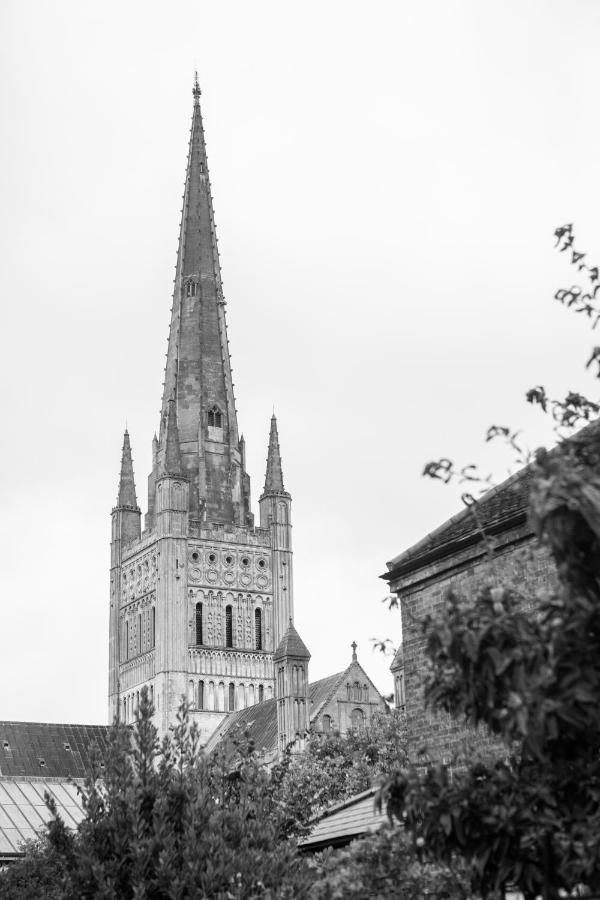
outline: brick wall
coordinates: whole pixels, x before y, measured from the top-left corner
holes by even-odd
[[[481,747],[494,745],[488,733],[482,730],[476,733],[445,714],[434,714],[425,708],[423,693],[428,667],[421,627],[423,618],[442,609],[450,587],[466,598],[475,597],[480,586],[492,582],[496,584],[510,582],[528,588],[534,604],[536,592],[552,586],[556,579],[555,568],[546,550],[539,546],[528,530],[524,528],[511,531],[496,541],[496,556],[492,561],[487,558],[481,546],[419,569],[391,582],[392,590],[399,594],[402,612],[407,732],[413,751],[425,746],[430,757],[436,759],[449,759],[454,751],[462,749],[467,741]]]

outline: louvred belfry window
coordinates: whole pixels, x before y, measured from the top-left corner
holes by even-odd
[[[232,609],[231,605],[227,605],[225,612],[226,616],[225,627],[226,647],[233,647],[233,624]]]
[[[254,615],[255,619],[255,650],[262,650],[262,611],[257,608]]]
[[[188,281],[186,285],[186,297],[195,297],[197,294],[197,284],[192,281]]]
[[[211,427],[222,428],[222,413],[216,405],[208,410],[208,425]]]

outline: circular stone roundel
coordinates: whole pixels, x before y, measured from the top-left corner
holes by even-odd
[[[259,575],[257,578],[257,586],[261,588],[262,589],[266,588],[268,584],[268,578],[263,575]]]
[[[190,569],[189,576],[189,581],[201,581],[201,571],[198,567],[194,567]]]
[[[235,580],[234,572],[228,571],[224,573],[224,581],[228,584],[233,584]]]
[[[252,581],[251,577],[247,574],[242,574],[240,578],[241,585],[246,586],[246,587],[250,585]]]
[[[207,579],[209,583],[213,584],[217,582],[218,578],[218,574],[216,570],[211,569],[207,571]]]

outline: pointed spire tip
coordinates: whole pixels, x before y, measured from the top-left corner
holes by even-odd
[[[199,71],[195,70],[194,77],[193,96],[195,105],[199,105],[199,99],[201,95],[201,90],[199,84],[198,76],[198,72]]]

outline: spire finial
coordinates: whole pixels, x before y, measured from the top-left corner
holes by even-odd
[[[193,90],[194,104],[199,106],[199,99],[201,95],[201,92],[199,84],[198,76],[198,72],[199,71],[195,70],[194,77],[194,85]]]
[[[351,644],[351,646],[353,651],[352,656],[352,661],[355,662],[357,661],[357,654],[356,652],[357,648],[357,644],[354,640]]]

